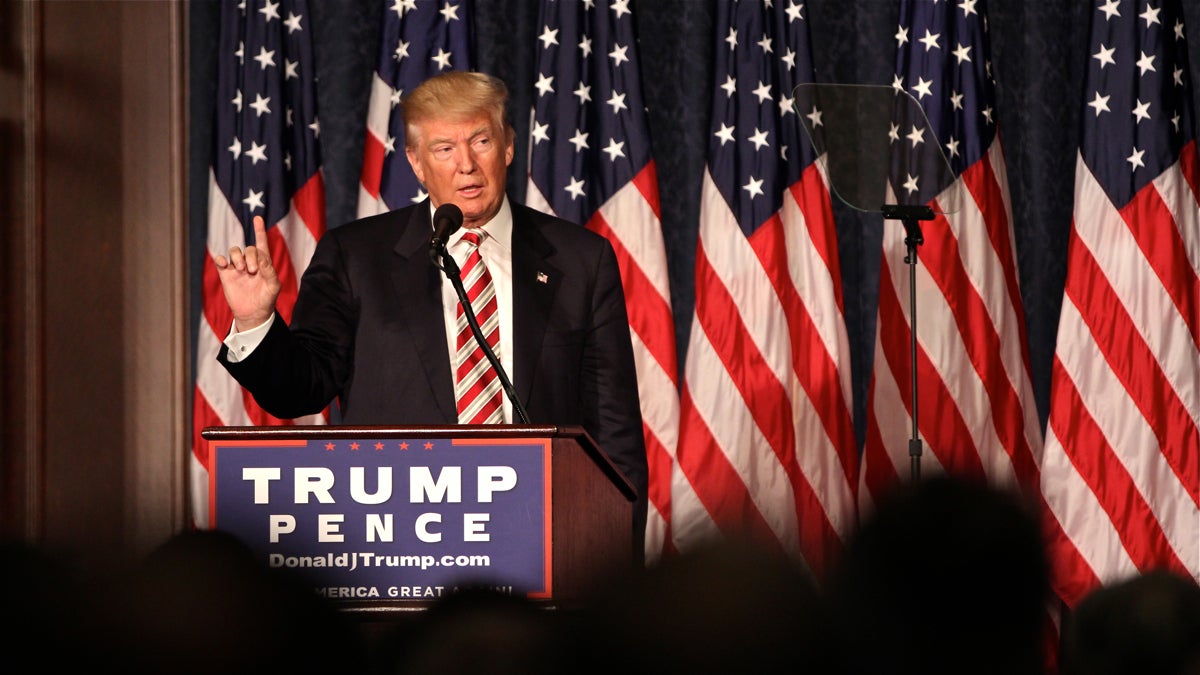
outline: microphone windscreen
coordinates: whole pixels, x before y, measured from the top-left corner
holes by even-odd
[[[450,236],[461,227],[464,217],[460,208],[452,203],[445,203],[437,208],[434,215],[434,232],[433,239],[444,244]]]

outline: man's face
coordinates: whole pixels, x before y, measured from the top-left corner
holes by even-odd
[[[503,128],[497,128],[490,116],[482,115],[464,122],[427,121],[413,127],[415,144],[405,150],[418,180],[426,187],[435,208],[447,203],[455,203],[464,213],[464,227],[480,227],[497,213],[504,198],[507,168],[513,159],[514,149]]]

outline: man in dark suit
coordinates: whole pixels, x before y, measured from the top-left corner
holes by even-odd
[[[218,359],[268,413],[287,419],[320,411],[337,399],[344,424],[453,424],[461,420],[456,402],[457,294],[429,255],[433,210],[447,203],[460,207],[463,228],[450,237],[445,249],[463,266],[472,245],[462,240],[465,232],[482,233],[478,251],[494,281],[499,316],[497,353],[532,424],[582,425],[633,484],[639,495],[634,536],[644,521],[647,468],[631,339],[616,256],[607,240],[583,227],[508,201],[503,188],[514,151],[514,133],[505,116],[507,93],[502,81],[484,74],[455,71],[431,78],[404,97],[407,158],[430,197],[417,205],[358,220],[324,234],[302,279],[290,327],[274,309],[280,286],[271,264],[262,219],[255,218],[255,245],[216,258],[220,278],[235,321]],[[511,401],[504,399],[503,422],[518,422]]]

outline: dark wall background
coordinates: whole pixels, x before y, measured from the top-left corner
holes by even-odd
[[[1087,39],[1092,0],[993,0],[988,7],[994,77],[997,81],[999,122],[1010,182],[1019,269],[1028,327],[1035,393],[1043,425],[1048,413],[1048,389],[1065,268],[1065,251],[1071,220],[1078,115],[1083,101],[1082,80],[1089,54]],[[715,3],[728,0],[633,0],[644,70],[642,75],[660,184],[664,229],[681,369],[684,361],[694,301],[693,265],[699,222],[699,196],[707,143]],[[354,218],[369,89],[385,2],[381,0],[309,0],[316,59],[329,227],[335,227]],[[812,36],[817,82],[890,84],[894,66],[899,0],[808,0],[804,5]],[[511,196],[524,197],[525,159],[522,155],[534,80],[533,63],[537,25],[538,0],[474,0],[479,69],[503,78],[511,89],[518,150],[509,178]],[[839,207],[836,212],[852,358],[856,428],[861,442],[873,350],[881,229],[901,224]],[[190,8],[190,195],[192,306],[198,308],[200,268],[205,259],[205,219],[219,4],[195,1]],[[1200,29],[1200,3],[1185,1],[1184,17],[1193,34]],[[1200,73],[1200,50],[1194,41],[1190,57],[1193,82]]]

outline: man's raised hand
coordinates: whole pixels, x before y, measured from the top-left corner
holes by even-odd
[[[253,328],[265,322],[273,313],[281,285],[273,267],[263,217],[255,216],[253,220],[255,243],[244,250],[236,246],[230,248],[228,256],[216,255],[215,262],[225,297],[234,317],[235,330],[239,332]]]

